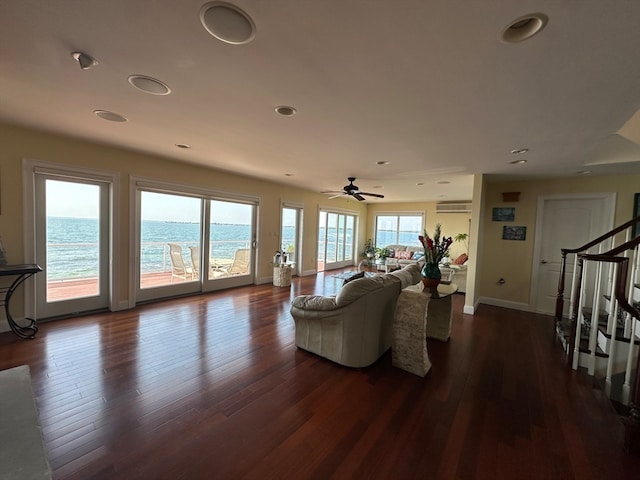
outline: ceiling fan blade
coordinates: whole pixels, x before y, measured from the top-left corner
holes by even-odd
[[[319,193],[326,194],[336,194],[334,195],[347,194],[344,191],[322,191]]]
[[[328,197],[328,199],[332,199],[346,195],[345,193],[338,193],[340,194],[336,194],[332,196]]]
[[[359,201],[363,201],[366,199],[359,194],[361,193],[356,192],[355,191],[352,195]]]
[[[360,192],[358,193],[361,195],[366,195],[375,197],[380,198],[384,198],[384,195],[374,193]]]

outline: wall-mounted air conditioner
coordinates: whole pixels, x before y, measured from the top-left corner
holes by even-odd
[[[445,202],[446,203],[440,203],[436,204],[436,213],[467,213],[471,212],[472,205],[469,201],[469,203],[457,202],[453,203],[453,202],[449,203]]]

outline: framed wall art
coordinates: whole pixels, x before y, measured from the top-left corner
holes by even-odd
[[[492,221],[496,221],[511,222],[515,220],[515,207],[497,207],[492,209]]]
[[[524,241],[526,238],[526,226],[504,226],[503,229],[502,240],[517,240]]]

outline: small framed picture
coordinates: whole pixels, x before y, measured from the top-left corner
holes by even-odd
[[[504,226],[503,229],[502,240],[519,240],[524,241],[526,238],[526,226]]]
[[[492,221],[511,222],[515,220],[515,207],[496,207],[498,208],[493,208],[492,213]]]

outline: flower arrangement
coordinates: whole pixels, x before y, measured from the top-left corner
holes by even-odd
[[[425,230],[423,235],[419,236],[418,238],[424,249],[425,257],[425,262],[428,264],[437,264],[441,262],[444,257],[448,256],[449,249],[453,241],[452,237],[443,237],[441,231],[441,224],[436,224],[433,238],[430,237]]]

